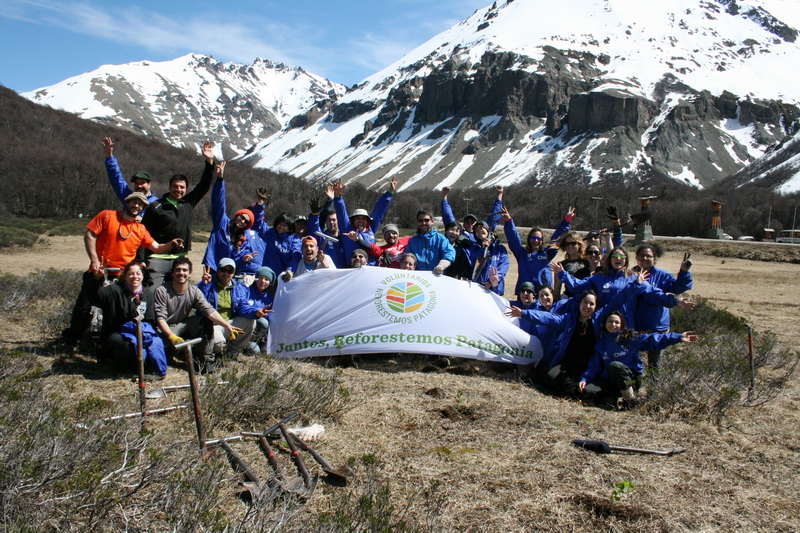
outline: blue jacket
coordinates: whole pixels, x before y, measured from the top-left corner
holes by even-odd
[[[255,204],[250,208],[256,219],[253,229],[265,243],[262,266],[268,266],[278,275],[286,270],[294,271],[301,256],[301,249],[300,240],[293,232],[279,233],[266,222],[263,217],[263,205]]]
[[[238,314],[247,318],[256,319],[255,312],[263,308],[272,305],[274,300],[269,290],[262,292],[254,284],[249,287],[249,292],[247,300],[240,305]],[[265,316],[268,320],[270,316],[269,314]]]
[[[576,327],[580,313],[580,295],[567,299],[563,307],[559,307],[559,314],[546,311],[531,309],[522,311],[522,317],[530,321],[533,326],[543,326],[558,332],[556,340],[547,346],[550,351],[544,351],[543,360],[549,369],[561,363]],[[591,320],[597,338],[607,317],[612,311],[619,310],[624,303],[646,288],[643,284],[635,283],[635,279],[619,292],[603,307],[598,306]],[[546,342],[543,341],[543,349]]]
[[[453,263],[456,255],[455,250],[446,237],[434,229],[426,233],[417,232],[408,242],[406,251],[416,254],[417,260],[417,270],[432,271],[443,258]]]
[[[248,287],[242,283],[232,279],[233,288],[231,293],[232,305],[232,311],[234,316],[241,316],[242,307],[248,303],[250,291]],[[201,282],[197,284],[198,288],[210,304],[216,309],[218,308],[218,292],[216,279],[212,279],[211,283],[205,283]]]
[[[544,285],[553,286],[552,272],[547,267],[559,251],[557,247],[552,245],[546,247],[541,251],[528,252],[516,228],[513,219],[504,223],[504,229],[508,244],[518,263],[518,279],[514,291],[518,295],[520,285],[525,282],[532,282],[537,290]],[[551,243],[557,240],[562,234],[570,229],[570,223],[563,219],[553,234]]]
[[[334,242],[316,235],[317,232],[329,233],[323,232],[320,226],[319,214],[310,213],[307,224],[308,234],[317,238],[318,248],[331,258],[337,268],[345,268],[348,264],[344,248],[344,242],[349,239],[340,233],[339,237],[335,237],[339,242]]]
[[[643,375],[643,364],[639,355],[639,351],[661,350],[673,344],[680,343],[682,335],[677,333],[656,333],[640,335],[621,344],[617,342],[619,333],[609,333],[604,327],[598,338],[595,352],[580,380],[589,383],[593,381],[607,377],[609,364],[616,361],[623,363],[632,370],[635,375]]]
[[[125,198],[133,192],[127,184],[115,157],[113,155],[106,158],[105,164],[109,182],[114,192],[121,202],[124,210],[125,204]],[[159,198],[151,193],[148,197],[148,200],[151,204]],[[143,210],[140,216],[144,214]]]
[[[599,272],[587,278],[578,280],[565,271],[559,272],[559,278],[567,289],[568,289],[577,297],[589,290],[594,290],[598,298],[598,307],[605,306],[614,296],[628,285],[636,276],[626,276],[623,271],[607,274]],[[620,309],[625,320],[625,328],[636,329],[643,329],[635,321],[637,305],[640,302],[646,302],[653,305],[665,306],[670,308],[676,306],[678,301],[674,296],[665,294],[660,290],[649,283],[644,283],[642,292],[638,298],[625,302]]]
[[[662,332],[670,329],[670,315],[668,306],[661,305],[657,302],[651,302],[644,298],[639,298],[636,303],[635,316],[636,328],[641,331]],[[650,276],[647,281],[652,285],[665,293],[680,294],[692,289],[692,276],[690,272],[680,271],[677,278],[664,270],[653,267],[650,271]]]
[[[494,241],[490,246],[484,262],[476,276],[473,276],[473,281],[483,284],[489,281],[490,267],[497,267],[499,278],[498,288],[491,290],[503,297],[504,293],[504,279],[508,271],[510,265],[506,248],[501,243]],[[474,271],[476,261],[480,258],[484,257],[485,249],[475,241],[467,251],[469,259]]]
[[[375,234],[379,232],[382,221],[385,216],[391,202],[393,195],[391,191],[386,191],[379,199],[376,203],[370,215],[371,221],[366,231],[359,232],[359,236],[370,243],[376,243]],[[344,200],[341,196],[334,197],[334,204],[337,216],[340,232],[348,233],[355,230],[350,221],[346,206]],[[344,249],[345,259],[349,265],[349,260],[354,250],[360,248],[357,242],[345,237],[339,239]],[[369,265],[377,265],[377,259],[369,257]]]
[[[218,262],[224,258],[232,258],[236,263],[236,270],[241,273],[254,274],[262,265],[265,245],[256,232],[251,229],[244,231],[245,241],[237,250],[230,238],[230,220],[226,212],[226,203],[225,180],[217,179],[212,189],[212,216],[213,226],[202,263],[216,271]],[[254,252],[258,253],[251,262],[243,261],[244,256]]]

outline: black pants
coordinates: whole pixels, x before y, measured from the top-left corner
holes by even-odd
[[[640,384],[640,376],[636,375],[630,368],[623,363],[615,361],[609,364],[608,373],[607,377],[598,379],[588,383],[584,391],[584,399],[591,401],[599,401],[607,397],[617,398],[623,390],[629,387],[639,388]]]
[[[88,271],[83,273],[81,289],[74,304],[69,327],[62,331],[62,337],[65,342],[71,345],[76,345],[80,340],[84,333],[91,323],[91,311],[92,305],[89,298],[90,292],[95,289],[92,287],[98,283],[91,272]]]

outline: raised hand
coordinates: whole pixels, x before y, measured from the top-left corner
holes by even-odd
[[[520,318],[522,315],[522,311],[519,307],[509,306],[505,312],[505,316],[510,317],[515,317]]]
[[[683,260],[681,263],[680,270],[686,272],[690,271],[691,267],[692,267],[693,263],[691,259],[691,252],[685,252]]]
[[[397,189],[398,182],[396,179],[392,178],[389,182],[389,189],[392,193],[396,192],[396,187]]]
[[[262,205],[266,204],[270,200],[271,196],[268,192],[268,188],[263,186],[256,189],[256,193],[258,201],[258,203]]]
[[[491,284],[491,288],[499,287],[499,279],[500,281],[498,270],[496,267],[492,266],[489,271],[489,283]]]
[[[443,187],[441,190],[442,195],[442,199],[446,200],[449,192],[450,192],[451,188],[449,187]]]
[[[619,219],[620,218],[618,212],[617,207],[614,205],[609,205],[606,210],[606,216],[610,219],[616,223]]]
[[[504,204],[501,209],[503,221],[506,222],[511,221],[512,217],[508,209]]]
[[[323,191],[326,196],[329,200],[333,200],[335,195],[335,189],[334,182],[330,182],[324,187]]]
[[[318,214],[322,211],[322,206],[318,198],[315,197],[310,200],[308,204],[310,208],[310,212],[313,214]]]
[[[497,185],[493,187],[497,194],[497,200],[502,201],[503,197],[504,189],[504,187],[500,185]]]
[[[110,158],[113,154],[113,149],[114,143],[110,137],[105,137],[101,142],[102,147],[103,145],[105,156]]]
[[[211,283],[212,279],[211,270],[209,266],[205,265],[203,265],[203,273],[201,279],[202,282],[208,284],[206,283]]]
[[[215,165],[215,172],[219,180],[220,179],[224,179],[224,170],[226,165],[226,161],[222,160],[224,161],[221,161]]]
[[[685,298],[682,298],[678,300],[677,305],[679,308],[690,311],[695,309],[696,305],[696,303],[690,301]]]
[[[345,188],[346,187],[343,183],[341,177],[338,181],[333,183],[333,187],[334,195],[337,196],[342,196]]]
[[[563,266],[559,263],[558,263],[554,261],[549,264],[549,269],[556,275],[564,270]]]
[[[349,238],[354,241],[357,241],[359,236],[358,232],[354,230],[343,234],[345,235]]]
[[[214,158],[213,148],[214,144],[210,141],[206,140],[203,145],[202,152],[204,157],[209,164],[213,164]]]

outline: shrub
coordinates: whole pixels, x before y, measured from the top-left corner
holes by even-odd
[[[0,248],[23,247],[30,247],[40,242],[40,237],[36,234],[22,228],[17,228],[6,226],[0,226]]]
[[[756,374],[756,388],[750,391],[751,369],[748,354],[748,326],[742,318],[715,307],[707,299],[697,298],[697,308],[688,312],[673,308],[672,331],[693,331],[701,335],[701,340],[692,346],[679,345],[669,350],[662,359],[661,368],[655,380],[651,375],[646,381],[649,392],[645,407],[652,412],[675,413],[690,417],[709,418],[719,423],[732,408],[743,405],[759,405],[775,397],[788,381],[798,364],[798,355],[781,347],[771,332],[758,333],[755,337],[753,363]]]

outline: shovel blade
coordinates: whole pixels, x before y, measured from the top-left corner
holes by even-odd
[[[163,398],[167,395],[163,387],[160,387],[146,392],[145,397],[147,399],[156,399]]]

